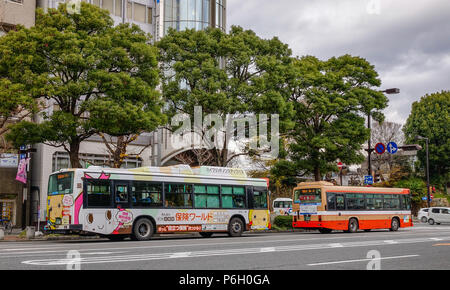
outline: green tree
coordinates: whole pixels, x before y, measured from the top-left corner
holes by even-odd
[[[86,3],[81,3],[80,13],[68,13],[65,5],[59,5],[58,9],[50,9],[45,14],[42,9],[37,10],[35,27],[28,29],[22,27],[16,32],[11,32],[0,40],[0,67],[14,82],[25,87],[27,95],[35,99],[44,99],[54,106],[53,113],[43,113],[43,121],[37,124],[29,122],[21,122],[11,128],[8,138],[16,145],[42,142],[57,147],[63,147],[69,154],[72,167],[81,167],[78,154],[81,142],[98,133],[104,133],[119,137],[135,134],[145,130],[151,130],[164,120],[161,110],[161,101],[155,88],[158,83],[157,50],[150,44],[150,36],[144,33],[138,26],[125,24],[114,26],[108,11]]]
[[[0,152],[7,151],[10,149],[10,144],[6,141],[5,136],[9,131],[10,125],[30,117],[37,111],[38,104],[35,100],[25,93],[24,85],[15,83],[14,80],[9,78],[8,75],[1,73],[2,68],[0,66]]]
[[[361,153],[363,143],[369,138],[369,131],[365,126],[365,116],[369,111],[376,120],[382,121],[383,117],[381,110],[387,106],[387,99],[384,94],[372,88],[379,87],[381,83],[373,66],[363,58],[344,55],[323,61],[311,56],[302,57],[293,61],[290,70],[285,92],[286,97],[295,109],[295,125],[288,135],[288,157],[277,164],[272,170],[274,174],[283,175],[289,170],[293,176],[313,175],[316,181],[321,180],[323,175],[330,171],[337,171],[336,163],[338,159],[346,165],[363,162],[364,157]]]
[[[160,49],[160,57],[163,95],[167,103],[168,114],[172,116],[178,113],[187,113],[193,121],[195,106],[201,106],[204,115],[216,114],[220,117],[224,124],[228,124],[227,116],[238,116],[248,113],[280,114],[280,131],[291,126],[292,107],[286,103],[278,89],[283,83],[283,69],[290,61],[290,49],[276,38],[266,40],[259,37],[252,31],[233,26],[228,34],[218,29],[208,29],[204,31],[187,30],[180,32],[170,29],[167,34],[157,45]],[[229,140],[224,139],[223,146],[216,146],[208,152],[213,156],[210,164],[218,166],[226,166],[236,156],[255,153],[245,149],[238,153],[229,151]],[[204,155],[205,150],[198,150],[199,154]],[[201,129],[209,131],[210,127]]]
[[[418,152],[418,158],[423,169],[422,172],[425,173],[426,159],[425,140],[415,140],[415,137],[419,135],[424,137],[429,138],[429,160],[430,178],[432,182],[436,182],[445,188],[450,181],[450,115],[449,111],[450,107],[450,91],[443,91],[423,96],[419,101],[413,103],[411,112],[407,120],[403,130],[408,144],[417,143],[421,145],[423,149]]]

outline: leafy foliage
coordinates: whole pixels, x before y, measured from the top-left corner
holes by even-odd
[[[365,128],[365,114],[369,113],[380,121],[384,118],[381,112],[387,105],[387,99],[384,94],[371,88],[380,86],[377,72],[365,59],[346,55],[322,61],[312,56],[303,57],[292,62],[290,68],[288,81],[285,91],[286,97],[295,110],[294,129],[289,132],[289,155],[287,159],[277,164],[272,171],[276,175],[283,175],[285,171],[292,172],[294,176],[302,176],[308,174],[313,174],[316,180],[321,180],[323,174],[329,171],[337,170],[336,163],[338,159],[346,164],[360,163],[364,158],[361,153],[362,145],[369,137],[369,130]]]
[[[423,96],[421,100],[413,103],[411,112],[403,129],[406,137],[406,142],[413,143],[419,143],[424,149],[418,152],[419,161],[423,169],[422,172],[425,172],[426,161],[425,140],[414,140],[417,135],[429,138],[429,161],[430,177],[432,181],[441,183],[445,189],[446,184],[450,182],[450,115],[449,111],[450,105],[450,91],[443,91]]]
[[[226,116],[253,113],[280,114],[280,130],[291,127],[292,107],[284,99],[279,89],[283,84],[283,69],[290,61],[291,50],[276,38],[267,40],[259,38],[252,30],[244,30],[240,27],[233,26],[228,35],[219,29],[208,29],[204,31],[187,30],[180,32],[171,29],[163,39],[157,44],[161,51],[160,55],[162,84],[163,95],[168,104],[167,106],[169,117],[179,113],[187,113],[193,121],[194,111],[195,106],[201,106],[204,114],[217,114],[226,123]],[[236,155],[229,156],[228,143],[222,149],[214,150],[215,158],[214,164],[220,166],[226,166]]]
[[[42,9],[37,10],[36,25],[29,29],[21,27],[17,32],[11,32],[0,40],[1,53],[0,60],[1,73],[6,73],[13,83],[22,85],[26,91],[26,95],[35,99],[45,99],[54,108],[53,112],[43,112],[43,121],[38,124],[24,123],[13,127],[8,137],[16,146],[40,142],[44,142],[56,147],[63,147],[69,154],[72,167],[80,167],[78,153],[81,142],[97,133],[104,133],[116,136],[128,135],[152,130],[165,119],[161,112],[162,103],[155,88],[158,83],[157,50],[149,44],[150,36],[146,34],[136,25],[122,24],[114,27],[108,11],[86,3],[81,3],[81,12],[73,14],[68,13],[65,5],[59,5],[58,9],[50,9],[45,14]]]

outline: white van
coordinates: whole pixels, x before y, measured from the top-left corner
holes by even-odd
[[[429,210],[428,223],[431,225],[443,223],[450,223],[450,208],[445,207],[431,207]]]
[[[273,208],[275,215],[290,215],[292,212],[292,199],[290,198],[276,198],[273,202]]]

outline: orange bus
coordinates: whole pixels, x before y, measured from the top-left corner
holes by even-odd
[[[411,198],[409,189],[395,188],[360,187],[336,186],[328,182],[321,181],[319,182],[306,182],[300,183],[293,189],[293,228],[316,229],[323,233],[329,233],[333,230],[341,230],[352,233],[361,230],[369,231],[373,229],[388,229],[392,231],[396,231],[401,227],[408,227],[413,226],[411,212]]]

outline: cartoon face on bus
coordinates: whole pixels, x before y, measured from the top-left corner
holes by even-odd
[[[48,207],[47,212],[48,220],[50,225],[55,225],[56,223],[56,219],[58,218],[62,218],[63,212],[63,205],[62,201],[64,196],[62,195],[54,195],[48,197]]]

